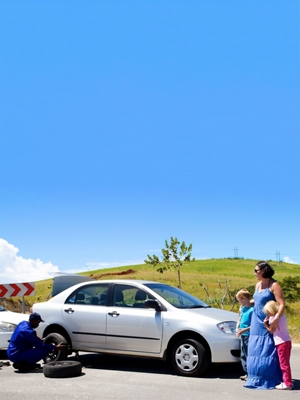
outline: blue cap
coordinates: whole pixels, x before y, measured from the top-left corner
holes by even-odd
[[[32,320],[41,321],[39,322],[44,322],[46,321],[42,320],[41,315],[35,312],[31,313],[29,317],[29,321]]]

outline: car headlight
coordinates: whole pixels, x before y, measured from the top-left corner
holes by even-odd
[[[218,324],[217,323],[217,327],[224,333],[229,334],[235,334],[236,332],[236,322],[232,321],[224,321],[226,322],[222,322]]]
[[[9,332],[13,332],[15,330],[17,325],[16,325],[12,323],[1,321],[0,322],[0,333]]]

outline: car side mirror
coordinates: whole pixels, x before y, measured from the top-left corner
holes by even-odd
[[[161,304],[155,299],[149,299],[145,301],[145,308],[151,309],[155,309],[157,311],[161,311],[162,307],[161,309]]]

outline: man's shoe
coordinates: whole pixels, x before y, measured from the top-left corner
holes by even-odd
[[[40,364],[30,364],[29,367],[30,370],[38,370],[42,368]]]
[[[244,376],[240,376],[240,379],[244,381],[248,380],[247,379],[247,375],[242,375]]]
[[[289,386],[288,386],[284,383],[283,382],[278,385],[274,387],[277,389],[280,390],[291,390],[293,389],[293,385]]]
[[[20,361],[22,362],[17,362],[13,363],[13,367],[16,369],[17,369],[21,372],[28,372],[30,369],[30,365],[25,361]]]

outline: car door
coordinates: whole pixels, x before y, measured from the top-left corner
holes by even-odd
[[[87,284],[82,286],[71,294],[66,301],[62,310],[64,322],[71,337],[73,345],[73,348],[84,350],[93,350],[97,351],[106,348],[106,327],[107,311],[106,300],[109,284],[99,284],[95,285]]]
[[[107,324],[107,349],[116,350],[120,350],[133,353],[159,353],[161,349],[162,335],[162,317],[161,312],[150,309],[146,309],[144,304],[146,299],[154,297],[146,292],[133,285],[125,284],[116,284],[113,286],[112,301],[112,305],[108,307]]]

